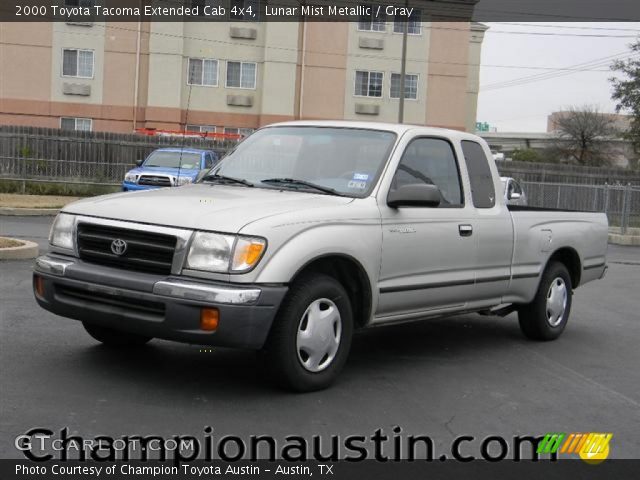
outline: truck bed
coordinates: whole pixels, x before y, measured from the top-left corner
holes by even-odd
[[[522,206],[508,206],[513,221],[514,235],[512,270],[514,275],[509,295],[504,302],[523,303],[530,302],[536,289],[539,277],[551,254],[561,251],[563,255],[571,255],[579,259],[580,271],[576,273],[576,282],[573,287],[601,277],[606,267],[606,254],[608,238],[608,224],[606,214],[597,212],[590,212]]]

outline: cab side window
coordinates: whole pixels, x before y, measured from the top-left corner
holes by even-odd
[[[440,208],[455,207],[463,207],[463,200],[460,176],[456,159],[452,146],[448,141],[436,138],[417,138],[408,145],[399,164],[391,186],[391,191],[405,185],[423,183],[435,185],[439,188],[441,195]]]
[[[518,182],[514,181],[511,182],[512,189],[511,193],[522,194],[522,189]]]
[[[213,167],[214,163],[212,155],[210,153],[206,153],[205,155],[204,166],[205,169],[209,169]]]
[[[473,141],[465,140],[461,142],[471,186],[471,191],[473,203],[476,208],[492,208],[495,204],[495,190],[492,176],[487,157],[481,145]]]

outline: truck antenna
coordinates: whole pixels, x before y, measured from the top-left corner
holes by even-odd
[[[191,96],[193,85],[189,85],[189,92],[188,96],[187,107],[185,117],[185,122],[183,132],[183,143],[180,150],[180,156],[179,160],[178,173],[175,181],[179,181],[180,176],[184,150],[185,147],[184,144],[188,130],[188,122],[190,106]]]

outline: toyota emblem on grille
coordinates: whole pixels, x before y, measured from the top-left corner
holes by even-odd
[[[124,240],[120,239],[115,239],[111,244],[111,250],[115,255],[120,256],[121,256],[127,251],[128,245]]]

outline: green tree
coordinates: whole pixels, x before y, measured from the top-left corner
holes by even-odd
[[[630,159],[630,164],[638,168],[638,158],[640,155],[640,56],[640,38],[636,42],[630,45],[632,56],[626,60],[617,60],[611,66],[612,70],[619,73],[620,77],[614,77],[610,78],[613,88],[612,99],[617,102],[616,107],[617,112],[627,112],[632,116],[629,128],[624,134],[624,137],[632,143],[636,159]]]

